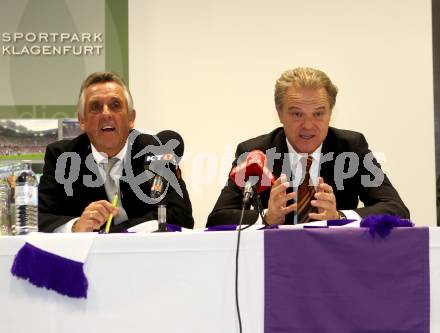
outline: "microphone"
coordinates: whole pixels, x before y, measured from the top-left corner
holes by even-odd
[[[250,180],[248,180],[247,182],[246,180],[243,190],[243,199],[242,203],[243,207],[246,207],[249,203],[254,194],[254,189]]]
[[[261,150],[252,150],[246,157],[245,161],[231,170],[230,177],[239,188],[243,190],[243,208],[248,204],[255,193],[260,193],[267,189],[271,188],[271,187],[274,182],[274,177],[271,172],[266,166],[266,156]]]
[[[183,138],[176,132],[169,130],[164,130],[156,134],[159,146],[154,147],[153,154],[147,154],[145,158],[144,167],[155,174],[151,182],[150,194],[151,198],[156,199],[158,202],[164,198],[169,185],[175,188],[177,192],[181,191],[178,181],[180,178],[180,170],[178,167],[178,163],[183,156],[184,148]]]

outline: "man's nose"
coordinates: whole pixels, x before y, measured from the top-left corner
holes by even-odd
[[[312,119],[309,117],[305,117],[304,120],[303,124],[303,128],[307,129],[311,129],[313,126],[313,119]]]
[[[102,114],[106,116],[110,116],[111,115],[111,111],[107,104],[104,104],[102,112]]]

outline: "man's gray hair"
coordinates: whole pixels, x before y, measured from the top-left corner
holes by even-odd
[[[123,92],[125,97],[129,113],[133,112],[133,102],[131,94],[128,88],[124,82],[117,74],[110,72],[94,72],[87,77],[83,82],[81,86],[80,93],[77,105],[77,111],[78,115],[82,118],[84,117],[85,102],[85,92],[87,88],[95,84],[102,83],[110,82],[114,82],[119,85],[123,88]]]

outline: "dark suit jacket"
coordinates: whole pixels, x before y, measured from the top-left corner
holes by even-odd
[[[366,175],[375,178],[370,171],[366,169],[363,163],[365,155],[371,152],[365,139],[361,133],[346,130],[342,130],[330,127],[326,138],[323,143],[321,152],[323,156],[330,152],[334,152],[332,161],[321,162],[320,169],[320,175],[326,183],[333,187],[336,198],[337,210],[354,210],[362,217],[374,214],[390,214],[397,215],[403,218],[409,218],[409,212],[385,174],[382,185],[375,187],[364,187],[361,182],[361,176]],[[242,197],[242,192],[229,177],[227,184],[223,189],[213,210],[208,217],[207,226],[227,224],[238,224],[240,218]],[[280,127],[268,134],[251,139],[239,144],[236,151],[236,159],[233,163],[234,168],[237,164],[237,158],[244,153],[257,149],[265,152],[270,149],[275,149],[277,153],[281,153],[281,158],[275,159],[272,170],[275,178],[279,177],[283,169],[284,153],[288,153],[284,129]],[[355,152],[359,158],[359,168],[354,176],[343,181],[344,188],[337,189],[335,179],[335,162],[338,155],[345,152]],[[258,210],[245,210],[243,224],[250,224],[256,221],[258,217]],[[270,193],[270,189],[260,193],[263,207],[267,209]],[[294,212],[285,217],[285,224],[292,224]],[[363,202],[365,207],[357,209],[359,200]],[[379,164],[374,160],[375,167],[380,168]],[[348,159],[344,167],[348,168]],[[252,205],[256,206],[255,199]]]
[[[91,175],[93,181],[97,179],[96,173],[89,170],[85,165],[86,158],[91,152],[91,147],[89,139],[85,133],[71,140],[62,140],[48,145],[46,150],[44,167],[39,186],[39,231],[46,232],[52,232],[56,228],[81,215],[83,211],[91,202],[99,200],[108,200],[104,186],[96,187],[86,187],[83,183],[83,176]],[[132,191],[129,183],[120,180],[121,202],[127,213],[129,220],[117,225],[112,225],[111,232],[118,232],[148,220],[157,219],[157,206],[145,203]],[[183,193],[183,198],[170,186],[166,195],[167,213],[167,222],[189,228],[193,228],[194,222],[192,215],[192,207],[184,181],[180,179],[179,183]],[[64,189],[64,185],[57,182],[55,176],[56,164],[59,156],[65,152],[76,152],[81,157],[81,164],[78,178],[73,184],[73,196],[68,196]],[[141,134],[132,143],[130,139],[128,144],[132,147],[131,156],[131,163],[134,176],[144,172],[144,156],[134,159],[133,157],[148,144],[155,144],[154,139],[148,135]],[[149,182],[139,185],[143,192],[148,196],[150,189]],[[68,163],[64,178],[69,178],[70,165]],[[126,175],[126,162],[122,173]]]

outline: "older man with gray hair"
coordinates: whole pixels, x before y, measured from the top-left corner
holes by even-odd
[[[130,92],[124,82],[116,74],[108,72],[96,72],[87,77],[81,87],[77,110],[80,127],[84,133],[71,140],[62,140],[49,145],[46,150],[44,167],[39,188],[39,230],[45,232],[86,232],[102,230],[110,215],[114,216],[114,223],[110,231],[121,231],[145,221],[157,219],[157,206],[142,199],[143,194],[148,196],[151,188],[148,182],[137,184],[127,181],[144,172],[144,158],[133,158],[147,146],[156,144],[151,136],[138,133],[133,131],[136,114]],[[169,185],[167,195],[167,221],[188,228],[193,228],[192,208],[186,186],[179,173],[178,181],[181,191],[182,197]],[[118,203],[111,204],[113,198],[119,198]],[[73,180],[68,183],[64,182],[65,178]]]

